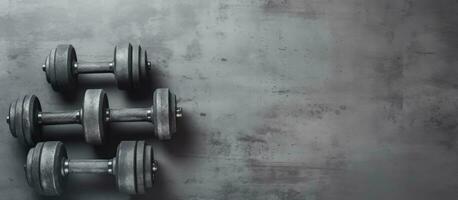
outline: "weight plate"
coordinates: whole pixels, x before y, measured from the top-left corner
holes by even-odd
[[[145,84],[146,85],[150,84],[150,70],[147,69],[148,65],[147,67],[148,61],[147,54],[146,50],[142,50],[141,52],[140,50],[140,78],[141,84]]]
[[[26,164],[24,165],[24,169],[27,182],[29,186],[33,187],[34,183],[33,184],[32,171],[32,165],[34,149],[36,148],[33,148],[28,151],[26,159]]]
[[[117,150],[116,163],[116,170],[117,185],[119,190],[126,193],[131,194],[137,194],[136,183],[136,173],[135,175],[136,168],[135,163],[136,165],[136,149],[137,141],[122,141],[119,145]]]
[[[49,81],[53,89],[53,90],[58,91],[59,89],[59,88],[56,81],[57,71],[56,73],[55,58],[56,48],[52,49],[49,55],[48,62],[49,60],[49,63],[47,71],[47,75],[49,75]]]
[[[24,142],[25,140],[27,146],[31,147],[35,145],[36,141],[38,141],[40,137],[41,133],[41,131],[40,127],[38,123],[37,114],[41,111],[41,107],[40,103],[38,99],[35,95],[29,95],[31,96],[26,96],[25,100],[24,98],[22,121],[23,119],[23,126]]]
[[[145,191],[145,178],[144,174],[145,164],[145,142],[143,141],[139,141],[137,142],[136,151],[136,183],[137,193],[139,194],[143,194]]]
[[[170,139],[176,131],[176,106],[175,95],[170,92],[168,88],[161,88],[155,90],[153,94],[153,122],[155,126],[155,132],[159,139],[163,140]]]
[[[89,89],[85,91],[82,113],[83,124],[85,140],[91,144],[103,144],[105,138],[106,122],[105,124],[104,114],[105,110],[109,107],[107,95],[102,89]]]
[[[15,114],[14,124],[15,122],[15,132],[20,143],[24,145],[24,146],[28,146],[25,140],[23,130],[23,104],[26,97],[27,99],[27,96],[19,97],[16,103]]]
[[[41,155],[44,143],[39,143],[28,153],[32,152],[32,154],[31,165],[28,165],[28,170],[25,171],[30,172],[30,176],[31,180],[29,183],[34,189],[36,191],[41,194],[43,193],[43,189],[41,185],[41,181],[40,177],[41,177],[40,173],[40,169]]]
[[[145,183],[145,187],[147,188],[151,188],[153,183],[153,179],[152,166],[152,162],[154,161],[152,147],[151,145],[146,145],[145,150],[145,161],[144,159],[145,166],[144,171]]]
[[[49,142],[45,142],[42,149],[40,163],[40,172],[41,186],[43,190],[43,195],[56,196],[62,194],[64,181],[64,177],[62,167],[63,169],[63,162],[65,158],[66,160],[67,154],[62,142],[56,141],[51,141]]]
[[[138,48],[133,49],[132,54],[132,84],[133,88],[139,88],[140,86],[140,62],[141,64],[140,56],[141,48],[139,45]]]
[[[114,54],[115,60],[115,76],[117,80],[117,84],[118,88],[122,90],[126,90],[132,88],[132,46],[129,42],[127,45],[117,45],[115,49],[115,56]]]
[[[56,85],[57,91],[65,91],[72,90],[76,88],[77,77],[73,70],[74,69],[73,65],[77,60],[75,51],[72,45],[66,44],[62,44],[57,46],[55,54],[55,61],[54,66],[56,74]]]
[[[15,128],[16,110],[16,104],[18,100],[11,102],[9,109],[9,125],[10,131],[13,137],[17,137],[16,131]]]

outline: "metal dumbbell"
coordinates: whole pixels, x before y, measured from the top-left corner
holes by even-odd
[[[131,108],[117,109],[109,108],[108,99],[106,93],[100,89],[89,89],[85,92],[82,109],[65,112],[42,112],[40,103],[38,99],[35,95],[28,95],[19,98],[10,105],[9,113],[7,117],[7,122],[10,128],[11,134],[27,147],[32,147],[38,142],[42,140],[41,125],[70,124],[82,124],[84,131],[84,136],[87,143],[94,144],[103,144],[107,134],[105,131],[109,122],[128,122],[141,121],[153,123],[154,127],[153,135],[157,136],[160,140],[170,139],[176,131],[176,118],[182,116],[182,109],[176,106],[176,97],[167,89],[161,89],[156,89],[153,93],[153,106],[146,108]]]
[[[28,184],[36,191],[42,195],[55,196],[62,194],[65,184],[65,180],[66,176],[72,173],[91,173],[110,174],[115,176],[118,189],[122,192],[130,194],[143,194],[147,189],[151,188],[158,168],[157,162],[154,159],[153,150],[151,145],[147,145],[144,141],[123,141],[118,145],[116,157],[112,159],[101,159],[71,160],[67,158],[67,154],[64,144],[58,141],[39,142],[34,148],[29,150],[26,162],[24,166]]]
[[[118,88],[124,90],[139,88],[143,84],[148,84],[151,66],[151,62],[147,60],[147,52],[139,46],[132,47],[131,43],[118,45],[114,48],[114,57],[112,61],[100,62],[78,62],[75,49],[69,44],[62,44],[51,50],[45,61],[42,68],[46,75],[47,80],[55,91],[66,91],[75,89],[77,84],[79,74],[96,73],[114,73],[117,83]]]

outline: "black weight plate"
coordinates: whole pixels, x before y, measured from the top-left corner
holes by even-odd
[[[171,136],[169,137],[172,137],[175,132],[176,134],[176,111],[177,109],[176,96],[174,93],[170,92],[169,93],[169,110],[170,116],[169,114],[170,130]]]
[[[49,55],[48,62],[49,60],[49,63],[47,71],[47,75],[49,75],[49,81],[53,89],[53,90],[58,91],[59,89],[59,88],[56,81],[57,72],[56,71],[55,60],[56,48],[52,49]]]
[[[41,185],[40,165],[41,159],[41,155],[44,143],[38,143],[33,149],[31,152],[32,152],[32,158],[30,167],[27,171],[31,173],[30,178],[31,176],[31,180],[30,184],[34,189],[37,192],[41,194],[43,193],[43,189]]]
[[[91,144],[103,144],[105,138],[106,122],[105,124],[104,113],[106,109],[107,109],[109,105],[107,96],[105,92],[101,89],[89,89],[85,91],[82,113],[83,124],[85,140]]]
[[[24,97],[19,97],[16,103],[16,109],[15,107],[16,113],[14,122],[15,124],[15,131],[18,139],[20,143],[27,147],[28,147],[27,143],[24,137],[23,122],[23,104],[26,97],[27,99],[27,96],[22,96]]]
[[[139,45],[138,48],[134,48],[132,52],[132,85],[134,89],[140,87],[140,61],[141,63],[140,56],[141,48]]]
[[[146,145],[145,150],[145,161],[144,159],[145,166],[144,171],[145,183],[145,187],[147,188],[151,188],[153,183],[152,163],[154,161],[152,147],[151,145]]]
[[[33,187],[34,183],[33,184],[32,169],[32,165],[34,149],[36,148],[32,148],[28,151],[26,159],[26,164],[24,166],[25,174],[27,182],[29,186]]]
[[[16,131],[15,128],[16,112],[16,104],[18,100],[14,100],[10,105],[9,110],[9,123],[10,133],[11,133],[13,137],[17,137]]]
[[[135,175],[136,167],[136,149],[137,141],[122,141],[119,145],[117,150],[116,163],[116,173],[117,183],[118,189],[122,192],[130,194],[137,194],[136,183],[136,173]]]
[[[40,176],[41,184],[43,191],[43,195],[53,196],[57,196],[62,194],[64,181],[64,177],[62,171],[63,164],[63,160],[66,159],[67,155],[66,151],[62,143],[58,141],[50,141],[44,143],[41,154],[40,165]]]
[[[72,45],[66,44],[62,44],[57,46],[55,56],[55,66],[57,91],[63,91],[72,90],[76,88],[77,75],[72,71],[74,70],[73,63],[77,60],[75,51]]]
[[[176,108],[175,95],[170,92],[168,88],[161,88],[155,90],[153,94],[153,113],[154,115],[153,120],[155,127],[155,132],[159,139],[163,140],[170,139],[176,131]]]
[[[143,194],[145,191],[145,176],[144,171],[145,163],[145,142],[143,141],[139,141],[137,142],[136,151],[136,172],[135,170],[136,178],[136,183],[137,193],[139,194]]]
[[[117,80],[117,84],[118,88],[122,90],[126,90],[132,88],[132,46],[130,43],[126,45],[117,45],[115,49],[115,76]]]
[[[24,139],[25,143],[26,141],[27,146],[31,147],[35,145],[36,141],[40,138],[41,132],[40,125],[39,127],[37,116],[39,111],[40,112],[41,111],[41,107],[40,103],[38,99],[35,95],[30,95],[25,98],[23,106],[23,116],[22,114]]]
[[[148,65],[147,67],[148,61],[147,54],[146,50],[141,49],[143,50],[141,51],[140,52],[140,76],[141,84],[145,84],[146,85],[150,84],[150,70],[147,69]]]

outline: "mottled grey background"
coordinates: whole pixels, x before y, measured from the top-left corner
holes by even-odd
[[[170,87],[177,95],[186,115],[179,125],[180,131],[171,142],[152,141],[161,171],[154,188],[148,195],[133,199],[312,199],[458,199],[458,91],[457,67],[458,41],[458,2],[454,0],[223,0],[82,1],[23,0],[19,1],[0,1],[0,114],[6,116],[9,103],[20,95],[34,93],[39,97],[45,110],[73,109],[80,106],[83,89],[73,96],[63,96],[53,92],[40,68],[50,49],[61,43],[74,43],[80,60],[110,59],[114,45],[119,42],[130,41],[146,48],[155,62],[153,87]],[[27,153],[9,133],[7,124],[2,122],[0,143],[0,199],[39,199],[26,183],[22,167]],[[69,178],[65,199],[129,199],[128,195],[117,193],[113,177],[80,175]],[[81,78],[83,87],[107,89],[111,107],[150,105],[151,92],[146,91],[130,94],[117,90],[111,75],[88,75]],[[71,158],[108,158],[114,155],[115,140],[106,148],[93,148],[81,142],[80,126],[44,128],[49,138],[58,139],[56,132],[71,135],[72,140],[65,140]],[[147,136],[150,126],[117,124],[111,134],[130,133],[139,136]]]

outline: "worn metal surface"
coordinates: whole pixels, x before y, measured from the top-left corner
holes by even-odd
[[[171,93],[169,88],[158,88],[153,93],[153,99],[152,112],[153,118],[152,120],[154,124],[155,128],[155,133],[160,140],[167,140],[172,138],[175,133],[177,129],[176,124],[176,118],[182,116],[176,114],[176,98],[175,94]]]
[[[132,44],[129,43],[125,44],[117,45],[115,49],[115,56],[114,61],[115,65],[115,69],[114,71],[117,83],[118,88],[123,90],[127,90],[132,88]]]
[[[128,43],[124,45],[122,44],[115,47],[113,61],[83,62],[77,62],[76,52],[72,45],[68,44],[61,44],[57,45],[57,48],[53,49],[46,58],[42,69],[45,73],[48,81],[57,92],[71,93],[77,86],[78,74],[103,73],[114,73],[118,84],[118,88],[128,90],[133,89],[137,89],[149,84],[148,82],[150,74],[149,71],[151,63],[147,60],[146,51],[142,50],[140,45],[136,46],[132,48],[132,44]]]
[[[153,105],[146,108],[136,108],[110,109],[107,96],[103,89],[87,89],[84,96],[82,109],[71,111],[47,112],[41,112],[41,105],[38,99],[35,95],[27,95],[20,97],[10,105],[7,115],[6,121],[12,136],[17,137],[19,141],[29,148],[34,146],[37,141],[43,141],[48,140],[41,135],[42,125],[55,125],[82,124],[84,136],[87,143],[99,145],[104,143],[105,137],[105,132],[107,132],[107,124],[111,122],[146,122],[153,123],[154,127],[151,136],[155,135],[162,140],[171,139],[172,135],[176,132],[176,118],[182,117],[182,108],[176,106],[176,96],[165,88],[158,88],[153,93]],[[130,131],[124,135],[131,135]],[[64,132],[59,135],[65,136]]]
[[[38,99],[35,95],[26,95],[18,97],[13,103],[10,104],[7,114],[6,122],[9,126],[9,130],[12,136],[16,138],[24,145],[28,147],[34,146],[36,142],[40,138],[41,134],[41,130],[38,119],[36,114],[41,111],[41,107],[40,103]]]
[[[104,173],[111,174],[113,169],[113,160],[111,159],[73,159],[65,161],[64,166],[64,170],[68,173]]]
[[[114,122],[126,122],[145,121],[151,121],[151,108],[127,108],[115,109],[112,108],[108,109],[107,121]]]
[[[78,78],[74,71],[73,63],[77,61],[76,53],[72,45],[60,44],[52,51],[46,60],[53,61],[51,62],[45,62],[45,68],[46,74],[50,76],[47,80],[54,80],[49,82],[53,88],[57,91],[70,91],[74,90],[77,86],[77,82]]]
[[[38,194],[50,196],[55,196],[59,195],[63,192],[65,185],[64,176],[62,168],[63,166],[63,161],[67,158],[67,153],[65,148],[61,142],[55,141],[48,141],[50,142],[38,143],[35,148],[31,148],[27,156],[27,161],[24,166],[25,170],[25,175],[30,186],[33,187]]]
[[[0,59],[1,113],[7,113],[8,104],[21,94],[36,93],[44,107],[54,110],[78,109],[84,91],[75,91],[75,98],[68,98],[52,91],[39,69],[50,49],[61,43],[70,43],[80,50],[78,58],[84,60],[106,60],[113,57],[105,54],[119,42],[133,42],[148,50],[148,56],[153,62],[152,87],[171,87],[185,111],[181,130],[167,143],[155,141],[155,155],[160,162],[161,172],[146,199],[350,199],[456,199],[458,183],[456,178],[458,162],[457,149],[457,64],[458,6],[456,0],[243,0],[162,0],[129,2],[125,1],[59,1],[43,0],[38,1],[0,1]],[[0,155],[0,191],[4,199],[33,199],[37,198],[24,181],[22,166],[25,156],[24,150],[7,132],[7,123],[0,123],[1,136]],[[131,197],[116,192],[112,182],[96,176],[69,177],[65,199],[127,199]],[[112,75],[88,75],[79,77],[79,83],[91,88],[104,87],[110,96],[110,104],[122,107],[141,107],[150,105],[151,92],[126,93],[118,90]],[[101,158],[114,153],[113,148],[92,148],[78,140],[66,139],[71,157]],[[137,126],[119,123],[111,127],[113,137],[129,131],[149,134],[151,125]],[[52,133],[62,131],[77,138],[81,127],[58,128],[48,127],[45,131],[50,138],[63,139]]]
[[[105,121],[105,111],[109,106],[108,99],[106,93],[101,89],[89,89],[85,92],[84,96],[82,112],[82,123],[84,131],[84,136],[87,143],[94,144],[103,144],[105,140],[107,135],[109,135]]]
[[[145,145],[145,141],[124,141],[120,143],[117,149],[116,157],[112,159],[97,159],[75,160],[68,160],[66,149],[62,142],[58,141],[39,142],[36,147],[31,149],[28,154],[25,166],[25,175],[30,186],[34,188],[37,193],[48,196],[58,196],[62,194],[65,189],[66,176],[71,173],[108,174],[113,174],[116,178],[116,182],[120,191],[130,194],[143,194],[146,190],[151,188],[153,178],[158,169],[152,167],[157,161],[148,158],[153,158],[151,145]]]
[[[71,111],[51,112],[36,112],[33,114],[38,116],[38,123],[44,125],[68,124],[77,124],[81,123],[81,110],[74,110],[76,111]]]
[[[77,71],[79,74],[88,73],[113,73],[114,69],[114,67],[113,69],[114,63],[111,61],[100,61],[96,62],[82,62],[74,63],[74,67],[75,66]]]
[[[62,166],[63,162],[66,158],[67,154],[66,150],[62,143],[57,141],[49,141],[44,144],[40,152],[40,160],[38,166],[30,166],[32,167],[39,168],[40,178],[40,185],[42,190],[42,194],[45,195],[53,196],[62,194],[64,187],[64,175],[62,170]]]

